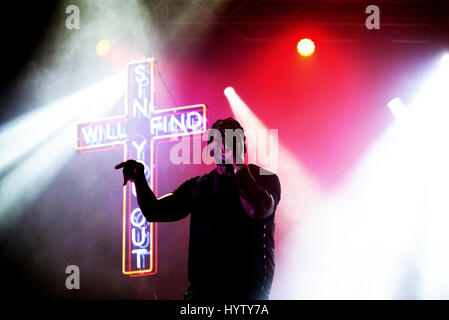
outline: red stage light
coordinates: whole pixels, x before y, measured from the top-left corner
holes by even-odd
[[[309,56],[313,54],[315,50],[315,46],[313,41],[307,38],[306,38],[299,40],[297,47],[298,53],[303,56]]]

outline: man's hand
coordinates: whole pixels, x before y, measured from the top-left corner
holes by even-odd
[[[144,165],[141,163],[134,160],[128,160],[125,162],[123,162],[115,166],[115,169],[118,169],[123,168],[123,173],[124,181],[123,185],[126,185],[127,181],[130,180],[134,183],[140,177],[144,176]]]

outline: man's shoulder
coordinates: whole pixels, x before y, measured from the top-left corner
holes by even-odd
[[[191,182],[189,183],[194,183],[199,179],[204,179],[210,177],[214,175],[216,171],[216,169],[214,169],[209,172],[207,172],[203,174],[195,176],[186,180],[184,183]]]
[[[248,164],[251,174],[261,176],[272,176],[277,178],[277,176],[275,173],[268,170],[255,164]]]
[[[205,173],[204,174],[195,176],[185,181],[184,182],[181,186],[183,185],[187,185],[191,187],[193,187],[197,182],[200,183],[207,180],[210,180],[211,177],[213,177],[216,171],[216,169],[214,169],[209,172]]]

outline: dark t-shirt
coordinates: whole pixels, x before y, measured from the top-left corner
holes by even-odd
[[[241,204],[235,176],[219,175],[215,168],[210,173],[187,180],[173,192],[174,196],[191,212],[188,266],[188,276],[193,289],[210,297],[226,297],[256,299],[268,299],[274,274],[274,241],[275,213],[264,219],[254,219],[248,215]],[[276,207],[280,200],[280,183],[276,174],[260,174],[261,170],[268,172],[255,165],[249,165],[250,172],[258,183],[274,197]]]

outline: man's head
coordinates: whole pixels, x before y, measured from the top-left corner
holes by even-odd
[[[243,128],[238,121],[230,117],[223,120],[216,120],[209,131],[208,143],[211,156],[214,156],[216,164],[231,164],[236,161],[239,164],[243,163],[243,156],[246,151],[246,145],[245,143],[246,139]]]

